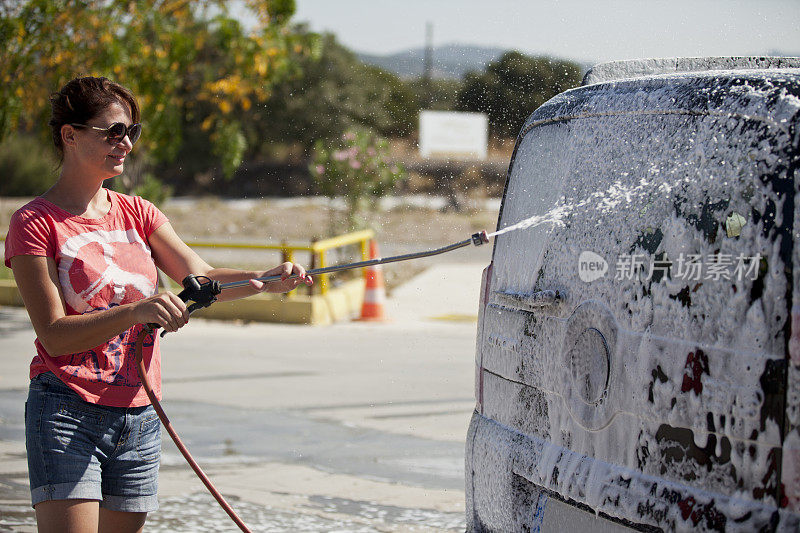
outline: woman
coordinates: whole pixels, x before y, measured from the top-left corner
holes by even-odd
[[[53,140],[62,162],[60,176],[52,188],[17,211],[11,221],[5,249],[5,264],[11,267],[36,333],[36,354],[30,366],[31,383],[26,408],[26,442],[31,490],[39,531],[141,531],[148,512],[157,509],[157,478],[160,454],[160,424],[140,383],[134,360],[133,344],[144,324],[154,323],[173,333],[189,320],[186,304],[170,292],[156,294],[158,268],[177,281],[192,273],[225,282],[251,279],[249,286],[225,291],[219,299],[236,299],[262,291],[287,292],[301,283],[313,284],[302,267],[288,262],[265,272],[212,268],[178,237],[165,216],[148,201],[105,189],[102,182],[123,172],[125,160],[142,131],[137,102],[129,90],[104,78],[83,77],[72,80],[51,98]],[[160,398],[160,355],[157,335],[149,335],[143,351],[149,379]],[[253,278],[281,274],[282,281],[266,285]]]

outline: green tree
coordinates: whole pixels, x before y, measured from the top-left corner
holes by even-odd
[[[299,37],[287,31],[286,23],[294,11],[293,0],[247,0],[255,25],[249,32],[227,13],[228,2],[192,0],[29,0],[0,4],[0,138],[20,132],[31,132],[47,138],[48,95],[76,75],[104,75],[131,88],[140,100],[146,129],[135,155],[153,163],[175,161],[191,139],[203,147],[193,149],[191,163],[218,167],[223,175],[230,176],[241,160],[247,146],[246,128],[241,118],[270,97],[273,84],[290,70],[289,54],[302,55],[307,47]]]
[[[462,81],[454,79],[432,79],[427,81],[422,78],[418,78],[406,82],[407,87],[414,93],[418,109],[428,108],[433,110],[448,111],[455,110],[457,105],[457,98],[462,86]],[[429,107],[424,104],[430,99],[431,104]]]
[[[581,69],[576,63],[544,57],[530,57],[515,51],[511,51],[504,54],[497,60],[489,64],[483,73],[470,73],[465,76],[464,83],[457,96],[457,110],[482,112],[488,115],[492,135],[496,137],[515,137],[527,117],[537,108],[549,99],[563,91],[581,84]]]
[[[42,194],[55,182],[57,162],[41,141],[31,136],[24,135],[9,137],[0,143],[0,196],[34,196]]]
[[[336,42],[335,37],[329,34],[321,36],[316,46],[317,53],[291,57],[297,68],[294,76],[277,84],[270,99],[258,111],[265,139],[282,142],[297,142],[310,149],[316,140],[336,137],[350,127],[366,127],[386,136],[408,135],[415,127],[417,107],[414,95],[397,76],[376,67],[365,65],[351,52]],[[298,28],[297,33],[306,34],[306,29]]]

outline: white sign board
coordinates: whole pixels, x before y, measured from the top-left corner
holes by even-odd
[[[422,110],[419,116],[419,146],[420,156],[424,158],[433,157],[449,157],[465,159],[487,159],[488,129],[488,117],[482,113],[438,111]]]

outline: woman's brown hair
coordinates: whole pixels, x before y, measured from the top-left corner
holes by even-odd
[[[61,129],[63,125],[72,123],[85,124],[90,120],[101,113],[108,107],[115,103],[126,105],[130,112],[134,123],[140,122],[140,112],[138,104],[131,91],[121,85],[103,77],[79,77],[70,81],[50,97],[52,114],[49,124],[51,128],[54,145],[59,154],[63,159],[63,145],[61,137]]]

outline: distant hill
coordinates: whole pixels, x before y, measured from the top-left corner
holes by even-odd
[[[433,48],[433,61],[432,76],[436,79],[461,79],[469,71],[483,72],[487,65],[509,50],[501,48],[451,44]],[[417,78],[422,76],[424,67],[424,48],[415,48],[389,55],[376,55],[357,53],[358,57],[365,63],[377,66],[395,74],[404,79]],[[578,62],[584,72],[593,66],[595,62],[587,62]]]
[[[433,48],[433,56],[432,77],[440,79],[460,79],[469,71],[483,71],[489,63],[503,54],[507,50],[500,48],[488,48],[473,46],[452,44]],[[415,78],[423,75],[425,48],[418,48],[404,51],[394,54],[381,56],[366,54],[356,54],[363,62],[377,66],[394,73],[403,78]]]
[[[780,57],[800,57],[800,53],[789,53],[785,51],[777,50],[771,50],[768,54],[769,56]]]

